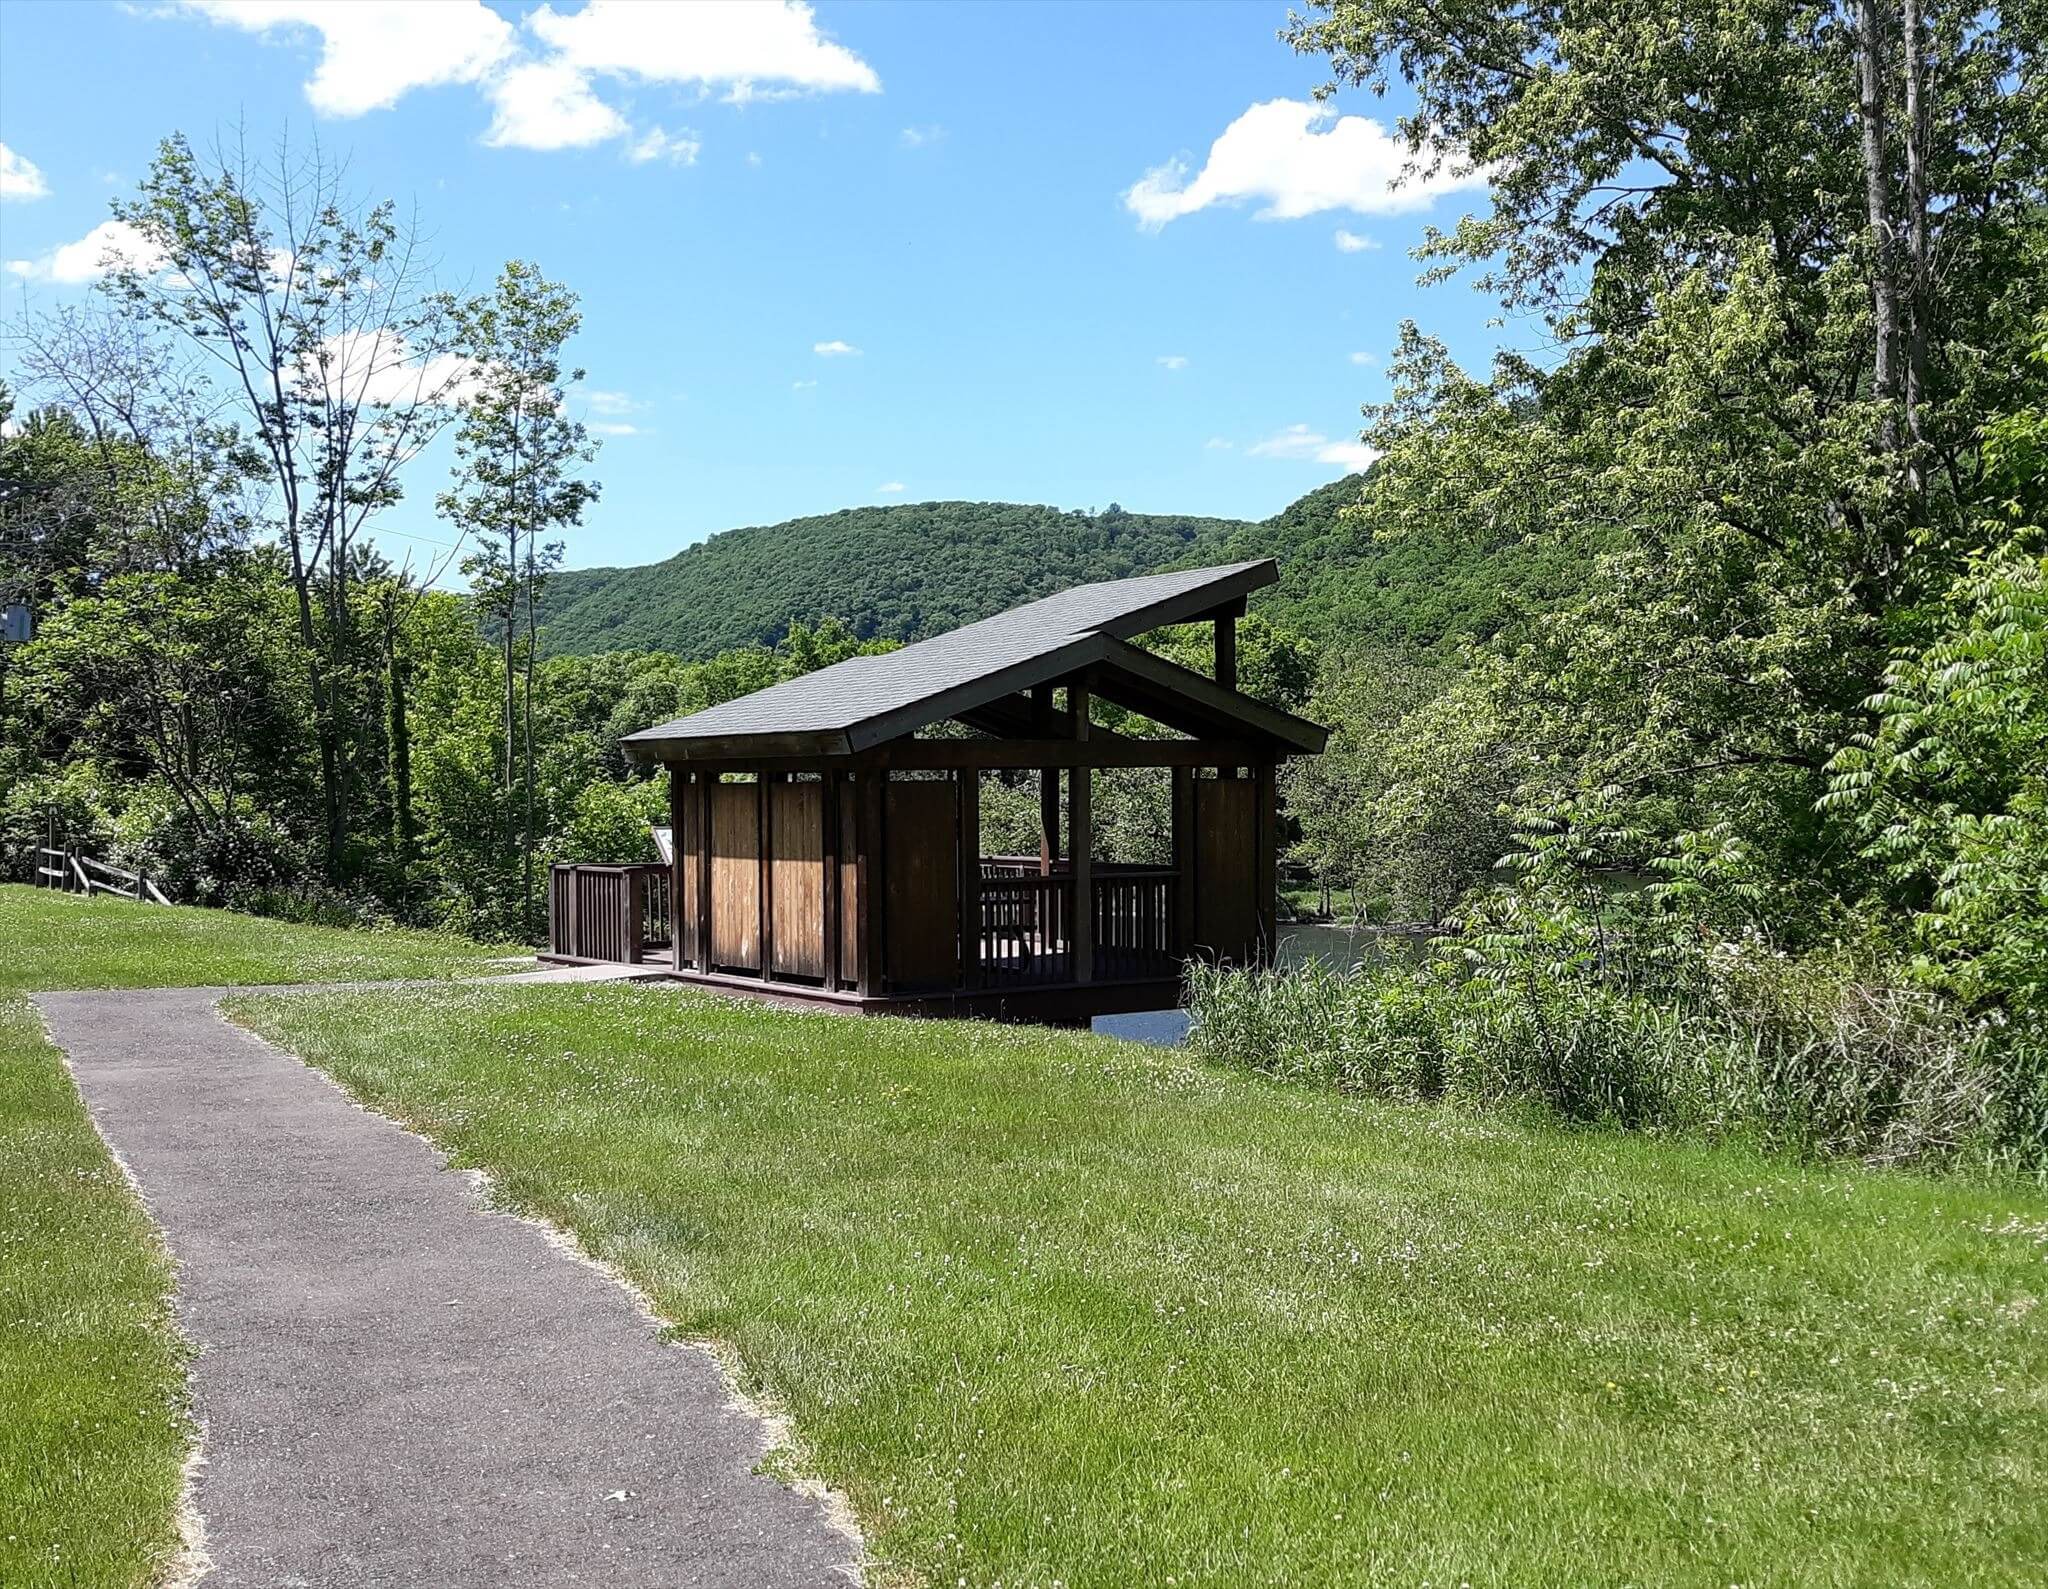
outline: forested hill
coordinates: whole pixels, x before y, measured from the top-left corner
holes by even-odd
[[[1281,561],[1282,583],[1255,607],[1316,636],[1392,646],[1432,646],[1465,633],[1491,633],[1519,600],[1545,604],[1578,580],[1580,566],[1517,548],[1497,551],[1413,538],[1388,543],[1375,539],[1370,524],[1340,511],[1360,493],[1350,477],[1320,488],[1264,522],[1128,513],[1114,506],[1097,515],[1024,504],[945,502],[862,508],[719,533],[659,564],[562,572],[549,581],[542,606],[543,645],[557,655],[645,648],[700,659],[748,643],[774,644],[794,622],[840,617],[862,636],[907,640],[935,633],[1080,583],[1191,565],[1272,556]]]
[[[1381,539],[1370,515],[1343,511],[1361,499],[1360,481],[1348,476],[1315,490],[1264,522],[1236,525],[1201,549],[1208,560],[1223,562],[1270,556],[1279,562],[1280,583],[1254,600],[1254,610],[1318,639],[1404,650],[1451,648],[1463,637],[1491,637],[1519,613],[1549,609],[1580,586],[1589,570],[1583,554],[1552,545],[1483,544],[1419,532]]]
[[[1232,521],[1124,512],[1114,506],[1099,514],[1002,503],[934,502],[853,509],[717,534],[656,565],[564,572],[550,579],[543,604],[544,645],[556,654],[659,648],[697,659],[752,642],[774,643],[793,621],[839,617],[863,636],[912,640],[1084,582],[1140,574],[1178,565],[1197,547],[1244,526]]]

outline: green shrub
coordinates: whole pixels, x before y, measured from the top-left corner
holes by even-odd
[[[1849,1156],[1884,1165],[1998,1165],[2040,1175],[2048,1166],[2048,1049],[2037,1026],[1970,1018],[1909,980],[1818,957],[1794,958],[1747,941],[1704,944],[1689,956],[1685,992],[1629,990],[1599,976],[1490,977],[1449,951],[1418,967],[1366,964],[1344,974],[1315,965],[1284,972],[1190,967],[1191,1044],[1206,1057],[1288,1078],[1386,1098],[1497,1107],[1530,1101],[1565,1119],[1751,1141],[1808,1156]]]

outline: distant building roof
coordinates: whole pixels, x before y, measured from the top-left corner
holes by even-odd
[[[1152,690],[1177,690],[1253,736],[1278,739],[1293,749],[1321,749],[1325,731],[1122,643],[1157,628],[1211,615],[1278,578],[1273,560],[1265,560],[1082,585],[882,655],[859,656],[624,738],[628,752],[644,759],[685,760],[748,754],[849,755],[1096,664],[1141,671]]]

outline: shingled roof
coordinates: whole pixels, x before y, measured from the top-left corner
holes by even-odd
[[[1093,666],[1129,679],[1150,700],[1163,692],[1187,700],[1190,709],[1253,738],[1274,741],[1285,750],[1320,751],[1327,732],[1124,642],[1162,626],[1209,617],[1278,577],[1272,559],[1250,562],[1083,585],[882,655],[858,657],[626,737],[622,745],[638,760],[682,761],[748,755],[849,755]]]

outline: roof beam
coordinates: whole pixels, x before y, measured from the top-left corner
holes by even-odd
[[[779,733],[714,736],[627,736],[619,742],[629,760],[645,764],[685,763],[693,765],[705,762],[728,761],[743,754],[761,758],[797,758],[815,768],[821,761],[845,759],[853,750],[843,732]]]
[[[1054,649],[939,692],[931,696],[851,725],[845,736],[856,752],[900,737],[933,722],[946,719],[998,697],[1073,673],[1100,657],[1103,645],[1118,643],[1097,632],[1077,636]]]
[[[1029,699],[1019,696],[1010,696],[956,715],[956,720],[971,728],[1003,738],[1012,739],[1056,737],[1070,739],[1074,737],[1071,713],[1054,709],[1041,721]],[[1126,738],[1098,725],[1091,725],[1091,736],[1113,739]]]
[[[1278,740],[1297,751],[1313,754],[1322,752],[1330,731],[1316,724],[1265,704],[1139,648],[1105,637],[1103,683],[1120,672],[1160,695],[1210,715],[1214,719]]]

